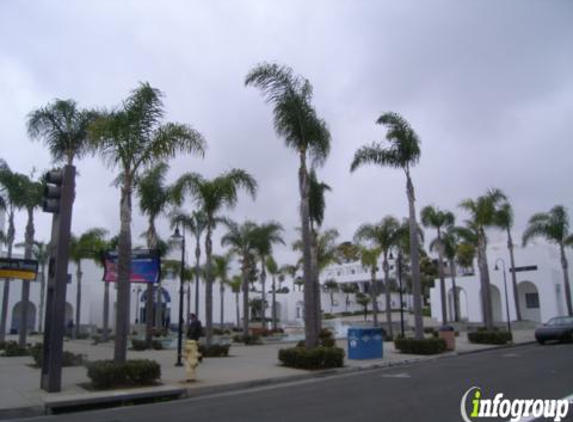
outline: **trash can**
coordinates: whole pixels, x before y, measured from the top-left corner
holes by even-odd
[[[351,327],[348,330],[348,359],[360,360],[365,359],[374,359],[383,357],[383,333],[382,328],[373,328]]]
[[[455,330],[453,326],[447,325],[443,325],[445,326],[441,326],[438,330],[438,337],[445,340],[446,344],[446,350],[450,351],[454,351],[455,349]]]

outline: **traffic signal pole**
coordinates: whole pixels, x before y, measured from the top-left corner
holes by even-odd
[[[43,344],[43,361],[41,373],[41,388],[49,392],[61,392],[62,370],[63,340],[65,327],[65,309],[71,222],[75,185],[75,167],[67,164],[62,170],[50,171],[44,177],[45,184],[43,210],[53,214],[48,271],[48,280],[46,300],[45,326]]]

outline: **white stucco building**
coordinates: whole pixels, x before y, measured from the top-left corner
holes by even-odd
[[[567,314],[563,276],[558,247],[538,242],[524,248],[516,246],[514,250],[519,303],[522,319],[538,323],[545,322],[552,317]],[[494,321],[499,324],[507,321],[507,311],[504,286],[503,263],[497,259],[503,260],[506,268],[507,294],[510,320],[516,320],[516,314],[509,253],[505,244],[495,244],[488,247],[487,255],[490,271],[491,293]],[[459,299],[459,309],[461,320],[471,322],[483,322],[483,317],[480,296],[480,286],[479,273],[475,264],[476,273],[472,275],[457,275],[456,282]],[[430,291],[431,316],[441,322],[441,300],[439,288],[440,282],[436,279],[434,287]],[[448,319],[453,321],[454,309],[454,298],[451,278],[446,277]],[[573,280],[573,274],[569,266],[569,277]],[[496,260],[499,268],[495,270]]]

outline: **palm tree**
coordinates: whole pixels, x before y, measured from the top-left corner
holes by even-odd
[[[355,234],[355,238],[357,242],[362,241],[367,241],[377,246],[381,251],[383,259],[384,284],[385,290],[385,302],[388,331],[389,336],[393,338],[390,279],[388,259],[392,249],[397,245],[400,225],[397,219],[391,216],[386,216],[377,224],[364,224],[358,228]]]
[[[76,264],[76,278],[77,282],[76,301],[75,330],[72,334],[76,339],[80,333],[81,299],[81,293],[82,279],[83,275],[81,262],[85,259],[91,259],[96,262],[101,260],[100,252],[105,246],[105,242],[104,238],[107,234],[107,230],[100,228],[93,228],[83,233],[78,237],[72,234],[70,237],[69,254],[70,259]]]
[[[495,226],[497,222],[496,219],[500,204],[507,199],[502,191],[498,189],[491,189],[484,195],[479,197],[475,200],[471,199],[467,199],[460,204],[460,207],[467,211],[470,215],[470,219],[466,221],[466,231],[459,231],[466,241],[473,244],[476,248],[477,252],[478,265],[480,273],[481,297],[484,320],[487,329],[491,331],[494,327],[493,314],[491,301],[489,269],[487,259],[487,243],[486,228]]]
[[[369,269],[371,278],[370,287],[370,294],[372,303],[373,315],[373,321],[374,327],[378,327],[378,305],[377,301],[378,291],[378,284],[376,275],[378,268],[378,260],[382,252],[381,248],[377,247],[370,248],[362,247],[360,253],[361,263],[364,267]]]
[[[334,293],[338,292],[339,290],[339,284],[333,279],[327,279],[323,285],[325,291],[329,293],[330,297],[331,312],[334,305]]]
[[[94,147],[111,167],[120,169],[121,198],[120,203],[120,230],[118,250],[118,269],[116,331],[114,358],[115,362],[124,362],[126,357],[129,322],[130,288],[129,282],[130,272],[132,201],[133,184],[142,168],[148,167],[154,163],[174,156],[181,152],[188,152],[203,156],[205,148],[205,141],[199,133],[187,125],[172,123],[160,124],[164,114],[161,91],[152,87],[146,83],[142,83],[138,88],[132,91],[121,107],[112,111],[102,111],[91,126],[90,133]]]
[[[262,290],[262,301],[263,305],[261,318],[263,328],[267,327],[266,326],[266,266],[267,258],[272,255],[273,244],[285,244],[281,234],[284,230],[281,224],[273,221],[270,221],[265,223],[257,225],[253,234],[253,245],[255,253],[260,262],[260,279]]]
[[[419,256],[419,240],[417,234],[417,225],[415,207],[415,197],[414,188],[411,177],[411,169],[419,160],[421,154],[419,137],[407,121],[397,113],[390,112],[380,116],[376,122],[387,127],[386,139],[391,144],[385,149],[380,142],[368,146],[361,147],[356,153],[350,167],[351,173],[364,164],[373,164],[385,167],[399,168],[403,170],[406,176],[406,186],[409,208],[409,225],[410,249],[415,325],[415,335],[417,339],[423,339],[424,333],[422,310],[421,284]]]
[[[7,258],[11,258],[15,237],[15,226],[14,222],[15,212],[24,206],[26,194],[26,185],[25,180],[26,176],[18,173],[12,172],[8,166],[3,162],[0,168],[0,189],[1,201],[7,212],[8,222],[8,227],[5,238],[7,247]],[[10,289],[10,283],[8,279],[4,279],[2,303],[2,312],[0,320],[0,342],[4,342],[5,340]]]
[[[155,221],[160,214],[164,212],[171,200],[170,186],[166,185],[165,180],[169,168],[168,164],[164,162],[160,162],[150,168],[142,174],[136,184],[140,210],[148,219],[148,228],[146,232],[147,247],[151,250],[158,248],[158,237],[155,225]],[[146,308],[146,348],[152,349],[153,333],[153,312],[154,300],[153,296],[154,288],[154,284],[150,283],[147,285]],[[157,299],[158,309],[161,309],[161,303],[162,297],[160,283],[157,289]],[[155,324],[157,329],[161,329],[161,313],[156,311],[156,319]]]
[[[459,304],[458,293],[456,285],[456,256],[458,244],[458,236],[455,227],[451,226],[441,235],[441,243],[444,257],[448,262],[450,276],[452,280],[453,299],[454,305],[453,318],[455,322],[459,322],[460,318],[459,313]],[[430,250],[433,251],[438,247],[438,240],[436,237],[430,244]]]
[[[307,163],[309,159],[317,166],[321,165],[326,159],[330,150],[330,133],[325,122],[317,114],[312,104],[313,88],[308,80],[295,74],[289,67],[276,64],[263,63],[255,67],[246,77],[245,84],[259,88],[268,102],[273,105],[274,124],[277,134],[284,139],[287,147],[292,149],[298,154],[300,162],[298,176],[303,252],[303,275],[305,286],[304,292],[305,320],[305,344],[308,349],[315,348],[318,344],[320,313],[315,295],[318,290],[312,286],[317,281],[313,278],[312,261],[312,247],[309,198],[310,194],[309,172]]]
[[[281,270],[272,255],[268,255],[266,259],[265,264],[267,270],[271,276],[272,280],[272,293],[271,312],[272,328],[275,332],[278,329],[277,314],[276,290],[277,290],[276,282],[277,276],[280,279],[283,275],[281,272]]]
[[[241,287],[243,283],[242,278],[240,275],[233,276],[229,285],[231,287],[232,291],[235,295],[236,309],[236,326],[240,328],[240,307],[239,305],[240,301],[240,297]]]
[[[437,233],[436,241],[434,245],[438,253],[438,270],[440,281],[440,287],[442,318],[442,324],[446,325],[448,321],[446,301],[446,293],[444,269],[443,263],[444,259],[444,247],[442,239],[444,230],[454,225],[455,218],[452,212],[441,210],[435,206],[428,205],[421,210],[421,221],[423,226],[427,228],[432,228],[436,229]]]
[[[348,312],[348,306],[350,302],[350,298],[349,295],[352,294],[356,293],[358,290],[356,284],[352,283],[345,283],[341,284],[341,291],[346,295],[345,300],[345,311]]]
[[[36,241],[33,248],[32,253],[33,257],[37,260],[40,268],[40,300],[39,307],[38,330],[39,334],[43,332],[44,311],[45,301],[45,284],[46,267],[48,263],[49,259],[49,245],[43,242]]]
[[[216,280],[218,279],[220,283],[220,323],[221,329],[224,325],[224,300],[225,286],[229,284],[229,274],[231,262],[233,258],[233,254],[234,253],[230,252],[224,255],[213,255],[213,279]]]
[[[239,169],[233,169],[213,179],[207,179],[196,173],[187,173],[181,176],[176,182],[173,189],[174,200],[178,205],[182,203],[185,192],[189,192],[197,206],[205,215],[206,226],[205,243],[206,265],[206,325],[205,323],[207,345],[211,345],[212,335],[212,291],[213,287],[212,268],[212,234],[217,222],[221,221],[219,214],[223,208],[231,209],[235,207],[238,200],[238,189],[243,189],[255,200],[257,189],[257,182],[247,171]]]
[[[513,210],[511,205],[508,201],[501,205],[497,215],[497,225],[507,233],[507,245],[510,257],[510,270],[512,278],[512,283],[517,322],[522,320],[522,319],[517,286],[517,278],[515,268],[514,246],[511,231],[513,227],[514,219]]]
[[[228,230],[221,240],[221,245],[231,247],[232,251],[240,258],[242,283],[241,287],[243,292],[243,336],[249,335],[249,283],[252,270],[256,265],[256,261],[254,241],[255,233],[257,229],[257,225],[253,222],[247,221],[240,225],[235,222],[227,219],[225,222]]]
[[[356,299],[356,303],[362,306],[364,311],[364,321],[367,321],[368,305],[371,301],[371,297],[359,291],[356,291],[355,294]]]
[[[573,245],[573,234],[569,231],[570,224],[567,209],[561,205],[557,205],[546,213],[535,213],[529,220],[528,225],[523,235],[523,243],[524,247],[530,240],[537,237],[541,237],[552,243],[556,244],[559,248],[562,268],[565,291],[565,297],[569,316],[573,316],[573,311],[570,285],[568,271],[568,262],[565,251],[565,247]]]
[[[29,136],[33,139],[41,138],[48,147],[54,162],[64,162],[68,165],[73,165],[74,158],[81,158],[88,150],[88,130],[96,115],[93,111],[79,109],[77,103],[71,99],[65,100],[57,99],[45,107],[32,111],[28,116],[27,127]]]

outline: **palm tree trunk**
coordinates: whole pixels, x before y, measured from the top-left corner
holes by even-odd
[[[123,185],[121,191],[120,220],[120,230],[118,246],[118,270],[116,320],[116,332],[114,350],[114,361],[117,363],[123,363],[126,361],[128,337],[129,333],[130,297],[131,253],[131,196],[132,192],[131,179],[131,175],[127,168],[124,173]]]
[[[110,338],[109,325],[109,313],[110,295],[109,291],[110,287],[110,283],[106,281],[104,283],[104,289],[103,312],[103,326],[102,339],[104,342],[108,342]]]
[[[320,333],[322,325],[322,319],[321,296],[319,277],[318,259],[318,255],[317,234],[313,226],[312,219],[310,222],[311,250],[311,264],[312,271],[313,285],[315,305],[315,326],[318,333]]]
[[[371,295],[373,314],[373,323],[374,327],[378,327],[378,314],[377,293],[376,270],[376,262],[371,269]]]
[[[28,328],[28,312],[29,310],[30,280],[22,280],[21,314],[20,315],[19,346],[22,348],[26,348],[26,343]],[[28,207],[27,210],[28,217],[25,232],[25,246],[24,259],[32,259],[32,251],[34,239],[34,223],[33,208]]]
[[[262,290],[262,295],[261,300],[262,298],[261,311],[261,325],[264,330],[267,326],[266,321],[266,278],[265,259],[264,255],[261,259],[261,271],[260,278]]]
[[[441,232],[438,227],[438,267],[440,282],[440,297],[441,301],[442,323],[444,325],[446,325],[448,321],[447,312],[447,307],[445,277],[444,273],[443,260],[443,247],[441,239]]]
[[[243,256],[242,271],[242,275],[243,279],[242,283],[243,299],[243,336],[249,336],[249,280],[248,278],[249,260],[248,256]]]
[[[568,262],[563,245],[561,243],[560,248],[561,262],[563,270],[564,281],[565,295],[568,313],[569,316],[573,316],[573,311],[571,293],[571,289],[569,280],[568,267]]]
[[[454,321],[459,323],[460,319],[459,306],[457,286],[456,285],[456,276],[455,278],[456,270],[454,260],[450,260],[449,262],[450,268],[450,272],[452,280],[453,295],[454,309]]]
[[[520,309],[518,289],[517,284],[517,280],[515,268],[515,264],[514,251],[511,233],[508,227],[507,231],[508,239],[508,246],[510,257],[510,261],[512,280],[513,293],[516,313],[516,317],[517,321],[522,321],[521,309]]]
[[[200,271],[200,259],[201,253],[200,242],[200,238],[198,235],[196,238],[196,244],[195,255],[196,259],[195,268],[195,277],[196,281],[195,286],[195,313],[198,319],[199,317],[199,310],[200,312],[199,303],[200,303],[199,298]]]
[[[387,251],[384,254],[383,266],[384,276],[385,296],[386,312],[386,316],[388,328],[388,334],[390,338],[393,338],[392,312],[391,305],[390,277],[389,276],[389,266],[387,258]]]
[[[221,280],[220,293],[220,327],[223,328],[224,326],[224,294],[225,290],[223,282],[223,280]]]
[[[210,217],[207,225],[207,229],[205,241],[206,265],[206,279],[205,306],[206,316],[205,320],[206,322],[205,326],[206,332],[206,344],[208,348],[212,342],[213,314],[213,291],[212,268],[212,230],[213,224]]]
[[[419,262],[419,250],[418,227],[416,219],[415,204],[415,199],[414,188],[409,173],[406,171],[407,179],[407,192],[409,207],[409,225],[411,269],[412,277],[412,287],[414,311],[415,331],[415,337],[420,340],[424,338],[424,330],[422,312],[422,303],[421,280]]]
[[[153,316],[154,298],[154,287],[153,283],[149,283],[147,287],[146,306],[145,304],[146,321],[145,340],[147,349],[152,349],[153,343],[153,336],[154,320]],[[157,235],[153,218],[149,217],[149,226],[147,234],[147,245],[150,250],[156,249],[158,242]],[[161,297],[161,290],[159,287],[158,292]],[[140,304],[135,304],[137,308]],[[157,314],[160,313],[156,310]]]
[[[299,189],[301,200],[300,208],[302,233],[303,255],[304,300],[305,341],[306,349],[312,349],[318,346],[318,327],[316,323],[317,319],[316,313],[320,311],[316,309],[315,291],[313,286],[314,280],[312,268],[310,223],[309,196],[309,187],[308,172],[306,166],[306,151],[300,151],[300,157],[299,180]]]
[[[489,274],[486,251],[487,245],[485,238],[485,234],[482,229],[479,229],[478,236],[478,246],[477,251],[478,265],[480,272],[481,296],[484,323],[487,330],[493,330],[494,328],[493,313],[491,299],[491,292]]]
[[[159,331],[161,331],[163,327],[163,307],[162,302],[163,298],[162,293],[162,284],[160,279],[157,285],[155,302],[155,311],[154,315],[155,323],[155,328]]]
[[[191,304],[191,281],[190,279],[187,283],[187,288],[186,309],[187,313],[186,311],[185,322],[186,320],[185,327],[186,333],[188,329],[190,324]]]
[[[7,321],[8,309],[9,303],[10,279],[4,279],[3,293],[2,302],[2,312],[0,320],[0,342],[5,343]],[[14,212],[10,209],[8,220],[7,243],[7,258],[11,258],[14,240],[15,233],[14,224]]]
[[[81,291],[82,277],[83,275],[81,267],[81,259],[76,264],[77,268],[76,269],[77,287],[76,296],[76,305],[75,326],[72,334],[74,339],[79,337],[80,331],[80,326],[81,304]]]
[[[272,276],[272,328],[276,333],[277,327],[278,329],[277,325],[276,304],[276,277],[274,273]]]
[[[43,332],[44,311],[45,301],[45,269],[46,265],[43,263],[41,267],[40,290],[39,316],[38,323],[38,331],[41,335]]]

